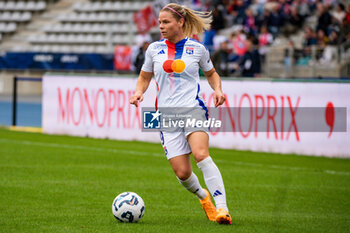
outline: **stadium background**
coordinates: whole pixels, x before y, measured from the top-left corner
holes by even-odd
[[[174,231],[183,218],[182,208],[196,205],[190,197],[182,202],[176,202],[180,207],[171,209],[172,213],[162,226],[156,223],[160,216],[167,215],[172,197],[166,199],[168,182],[172,179],[176,197],[181,200],[183,193],[174,180],[170,170],[163,171],[167,161],[159,160],[162,155],[162,148],[158,145],[136,142],[110,141],[15,132],[1,129],[0,134],[2,165],[1,191],[3,195],[1,224],[5,232],[34,232],[41,231],[60,232],[64,228],[65,232],[94,231],[111,231],[115,226],[113,221],[105,221],[112,216],[106,209],[116,194],[130,189],[140,194],[146,203],[145,225],[133,226],[117,226],[118,230],[147,232]],[[76,77],[89,77],[98,84],[100,78],[106,77],[124,81],[136,77],[143,55],[143,50],[149,42],[160,39],[156,16],[162,6],[169,2],[165,0],[141,1],[36,0],[32,1],[0,1],[0,126],[12,126],[14,80],[17,76],[17,125],[42,127],[43,97],[43,84],[26,78],[67,77],[67,83],[74,82]],[[244,86],[257,82],[256,89],[274,86],[271,90],[277,97],[279,83],[293,83],[294,89],[283,89],[279,91],[300,92],[315,99],[326,99],[318,107],[325,107],[329,98],[337,100],[335,107],[344,107],[348,110],[350,65],[350,6],[348,1],[327,0],[323,1],[303,0],[294,1],[282,0],[238,0],[226,1],[189,0],[185,1],[172,1],[187,5],[196,10],[211,10],[215,13],[211,32],[193,36],[207,46],[210,51],[216,68],[225,81]],[[229,201],[237,232],[347,232],[349,223],[350,189],[349,177],[350,164],[348,159],[337,159],[302,157],[287,154],[295,151],[276,151],[273,144],[268,149],[231,146],[240,150],[271,151],[285,154],[267,154],[256,152],[210,149],[222,168],[228,194],[233,196]],[[329,132],[323,132],[327,141],[312,140],[311,149],[333,148],[333,153],[297,153],[312,155],[349,157],[349,138],[347,133],[338,135],[341,140],[335,141],[327,139]],[[198,221],[197,216],[203,214],[195,209],[194,213],[184,212],[189,221],[179,231],[198,231],[191,225],[198,224],[200,231],[227,231]],[[138,174],[160,183],[156,187],[157,193],[149,189],[155,183],[144,181],[147,185],[140,184]],[[98,216],[93,224],[87,224],[89,217],[84,215],[84,211]],[[120,173],[114,173],[115,169],[128,173],[126,181]],[[82,189],[91,193],[84,194],[84,201],[78,198]],[[167,174],[143,171],[145,166],[149,171],[158,169]],[[55,199],[64,210],[58,210],[54,205]],[[62,169],[72,173],[71,177],[58,171]],[[21,206],[29,207],[23,212],[16,213]],[[75,127],[70,129],[73,133],[63,133],[77,136]],[[46,195],[53,195],[54,200],[47,200]],[[254,146],[254,140],[243,142]],[[21,218],[29,221],[21,226]],[[278,141],[282,149],[285,142]],[[75,209],[75,202],[80,204],[79,208]],[[86,176],[91,182],[83,181]],[[154,198],[162,201],[160,205]]]
[[[333,126],[330,115],[334,110],[327,107],[347,107],[349,72],[348,46],[350,35],[350,8],[346,2],[332,1],[192,1],[178,1],[196,10],[213,11],[212,29],[201,35],[192,35],[209,49],[216,69],[223,79],[227,80],[225,86],[227,94],[232,94],[232,99],[239,98],[240,106],[250,106],[250,98],[255,98],[265,92],[265,97],[262,101],[269,105],[272,100],[277,107],[289,106],[286,98],[291,98],[290,107],[298,106],[301,97],[300,107],[325,107],[324,123],[332,132]],[[144,59],[144,52],[150,42],[161,39],[157,26],[157,15],[162,6],[170,1],[74,1],[1,1],[1,25],[2,34],[0,64],[1,72],[0,81],[1,111],[0,120],[3,125],[14,124],[41,127],[46,120],[40,117],[52,118],[42,108],[42,104],[48,99],[42,99],[43,85],[38,79],[27,80],[28,77],[43,77],[47,74],[58,73],[62,76],[81,76],[98,77],[136,78]],[[280,150],[267,149],[278,143],[264,146],[243,146],[239,143],[234,147],[231,142],[224,141],[227,145],[211,144],[224,148],[230,148],[302,154],[336,156],[340,157],[349,156],[349,149],[342,140],[333,137],[317,152],[313,150],[286,150],[286,145],[279,143]],[[249,82],[262,81],[254,87],[234,90],[238,80],[243,80],[243,86],[249,86]],[[18,107],[13,108],[11,99],[16,85],[18,96]],[[59,131],[55,132],[44,127],[44,132],[73,134],[67,131]],[[228,107],[234,107],[233,100],[228,99]],[[131,137],[127,139],[145,140],[145,137]],[[133,90],[126,86],[122,91],[128,93]],[[59,102],[51,103],[51,98],[47,106],[55,106]],[[285,87],[281,84],[274,81],[286,81]],[[46,93],[51,93],[55,90],[48,89]],[[336,135],[344,140],[346,136]],[[299,91],[308,88],[309,92]],[[210,99],[210,90],[206,94]],[[124,138],[111,137],[118,140]],[[68,83],[74,78],[68,78]],[[295,86],[288,89],[288,85]]]

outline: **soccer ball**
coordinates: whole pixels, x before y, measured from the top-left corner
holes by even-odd
[[[138,222],[143,216],[145,212],[145,207],[144,202],[140,196],[133,192],[126,192],[119,194],[114,200],[112,206],[112,211],[115,218],[121,222],[127,222],[131,223]]]

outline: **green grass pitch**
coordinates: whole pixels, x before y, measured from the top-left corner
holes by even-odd
[[[234,223],[229,226],[218,225],[207,220],[198,200],[194,195],[189,193],[179,184],[168,163],[159,144],[105,140],[18,132],[0,129],[0,232],[110,232],[279,232],[350,232],[350,160],[315,157],[246,152],[210,148],[211,155],[221,171],[224,180],[229,207]],[[145,215],[141,221],[135,224],[119,223],[112,215],[111,207],[113,199],[120,193],[126,191],[132,191],[137,193],[144,199],[146,207]],[[202,175],[193,162],[193,169],[204,186]]]

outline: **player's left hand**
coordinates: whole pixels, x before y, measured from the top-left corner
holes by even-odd
[[[214,103],[215,107],[217,107],[221,105],[225,102],[225,97],[223,93],[221,92],[223,91],[215,91],[213,100],[214,98]]]

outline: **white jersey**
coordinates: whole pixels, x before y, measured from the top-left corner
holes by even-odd
[[[209,53],[205,46],[193,39],[185,38],[175,44],[163,39],[163,40],[151,43],[147,50],[144,64],[142,70],[146,72],[153,72],[157,86],[157,91],[156,108],[161,107],[195,107],[200,106],[206,110],[206,107],[200,93],[199,74],[199,67],[204,71],[210,71],[213,67]],[[166,60],[176,60],[179,59],[185,63],[185,68],[183,72],[179,73],[168,73],[163,69],[163,65]]]

